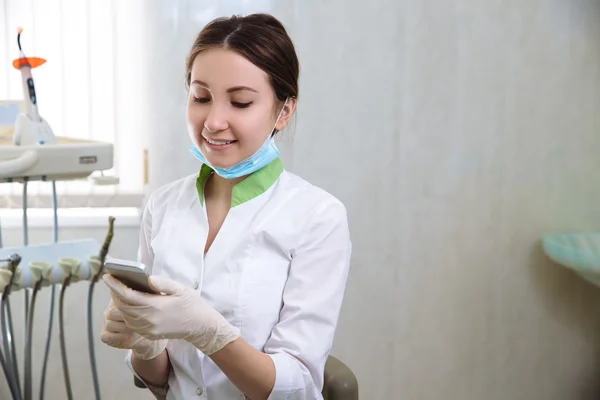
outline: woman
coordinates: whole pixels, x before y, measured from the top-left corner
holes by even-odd
[[[345,207],[335,197],[283,169],[273,137],[287,125],[297,105],[299,65],[294,47],[281,23],[270,15],[259,14],[214,20],[200,32],[187,59],[187,122],[193,145],[191,152],[203,163],[199,173],[161,187],[152,194],[143,213],[140,238],[140,259],[152,272],[151,285],[164,295],[149,295],[131,290],[107,274],[104,279],[112,292],[112,299],[106,311],[102,342],[114,347],[129,349],[127,362],[135,373],[158,398],[179,399],[205,398],[218,400],[241,399],[321,399],[325,362],[330,352],[347,278],[351,248]]]

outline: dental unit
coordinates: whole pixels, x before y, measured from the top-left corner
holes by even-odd
[[[95,399],[100,400],[100,387],[94,351],[92,307],[94,288],[102,274],[104,261],[107,256],[114,233],[114,217],[109,217],[107,222],[108,231],[102,246],[93,239],[59,241],[58,206],[56,181],[79,179],[89,179],[91,174],[113,168],[113,144],[56,136],[47,121],[41,117],[32,70],[44,64],[44,59],[25,56],[21,44],[22,29],[19,28],[17,38],[19,56],[12,64],[21,74],[25,108],[15,119],[13,135],[0,135],[0,182],[21,182],[23,186],[23,247],[4,248],[0,229],[0,365],[12,398],[18,400],[44,399],[50,345],[52,336],[56,290],[60,290],[58,302],[58,336],[65,387],[68,400],[73,399],[67,356],[65,322],[65,293],[71,285],[78,285],[89,281],[86,309],[88,345]],[[33,180],[50,181],[52,186],[53,234],[51,243],[29,245],[27,184]],[[49,309],[43,354],[34,354],[33,332],[36,302],[42,290],[50,290]],[[25,337],[22,356],[14,341],[14,328],[15,316],[12,312],[11,297],[22,291],[25,297],[24,314]],[[33,369],[39,365],[41,369],[39,396],[33,393]],[[118,178],[103,175],[93,179],[96,184],[118,184]],[[20,375],[19,361],[24,364]],[[52,393],[47,398],[56,398]]]

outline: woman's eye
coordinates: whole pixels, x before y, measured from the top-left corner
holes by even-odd
[[[211,100],[209,98],[203,97],[194,97],[194,102],[200,103],[205,104],[203,103],[207,103]]]
[[[237,102],[233,102],[231,103],[234,107],[239,108],[245,108],[249,107],[252,103],[252,102],[245,103]]]

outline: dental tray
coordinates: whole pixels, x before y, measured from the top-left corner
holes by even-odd
[[[62,137],[57,137],[57,144],[49,145],[31,145],[17,146],[13,144],[12,135],[0,135],[0,182],[17,182],[22,181],[26,178],[30,180],[65,180],[84,179],[90,176],[95,171],[107,170],[113,168],[113,145],[109,143]]]
[[[570,233],[556,233],[544,235],[542,239],[542,246],[545,253],[552,260],[561,265],[574,271],[583,278],[600,287],[600,232],[582,232],[580,233],[572,232]]]

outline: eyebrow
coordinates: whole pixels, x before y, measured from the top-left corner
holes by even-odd
[[[257,90],[247,86],[235,86],[230,88],[229,88],[225,91],[228,93],[232,93],[234,92],[246,90],[258,93],[258,91]],[[198,80],[194,80],[191,84],[193,85],[195,84],[200,86],[208,90],[209,90],[209,88],[208,84],[202,81]]]

